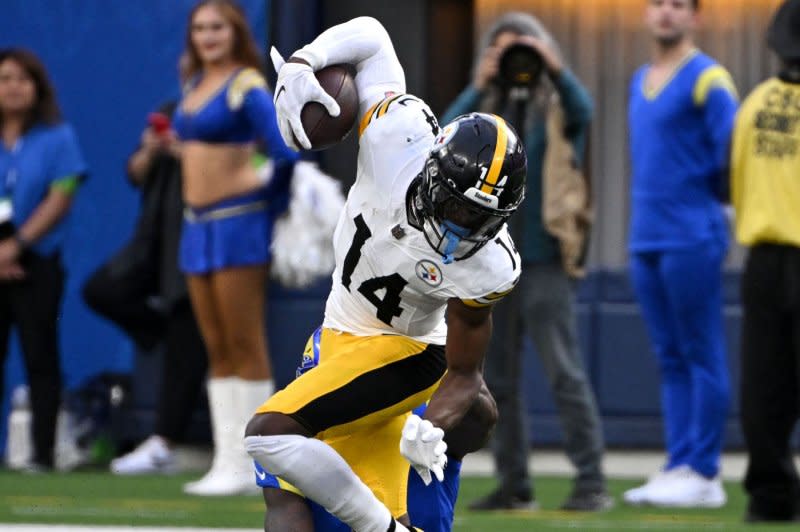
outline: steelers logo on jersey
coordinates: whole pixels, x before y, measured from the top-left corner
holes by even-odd
[[[417,262],[415,269],[418,277],[427,284],[433,287],[439,286],[442,282],[442,273],[438,266],[432,261],[423,259]]]

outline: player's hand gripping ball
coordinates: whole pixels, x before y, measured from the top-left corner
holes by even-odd
[[[322,150],[339,142],[347,136],[354,126],[358,111],[358,95],[353,76],[347,65],[331,65],[314,73],[309,65],[293,62],[285,63],[279,53],[273,48],[271,56],[278,75],[274,100],[277,114],[279,128],[286,144],[297,150],[301,149]]]

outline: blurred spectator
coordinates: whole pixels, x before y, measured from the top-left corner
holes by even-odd
[[[131,336],[142,350],[151,350],[158,344],[163,343],[161,384],[156,395],[155,425],[153,434],[131,452],[111,462],[111,471],[119,475],[167,472],[174,468],[173,444],[183,439],[200,395],[207,371],[207,354],[192,311],[184,278],[178,268],[177,259],[182,219],[180,144],[169,122],[176,104],[171,102],[149,116],[149,125],[142,133],[140,146],[129,158],[127,168],[130,181],[142,190],[142,209],[132,241],[91,276],[84,288],[84,298],[95,311],[116,323]]]
[[[628,112],[632,166],[631,217],[629,231],[629,247],[632,281],[661,371],[661,394],[667,453],[665,468],[642,486],[624,493],[626,503],[689,507],[717,507],[725,504],[726,496],[718,477],[723,434],[730,399],[729,380],[723,334],[721,269],[728,245],[728,229],[721,202],[726,175],[731,132],[737,107],[737,93],[729,72],[695,47],[692,34],[698,19],[698,0],[648,0],[645,19],[654,44],[652,62],[640,68],[631,79]]]
[[[792,458],[791,437],[800,415],[800,4],[800,3],[788,0],[777,10],[768,32],[768,44],[783,62],[780,73],[757,86],[743,102],[735,125],[731,164],[731,193],[736,215],[736,237],[742,244],[750,247],[741,287],[744,311],[741,342],[741,418],[749,459],[744,485],[749,498],[746,521],[800,521],[800,481]]]
[[[497,20],[484,36],[472,82],[443,115],[442,124],[468,111],[483,111],[501,115],[523,133],[528,160],[527,193],[519,215],[510,220],[513,239],[522,246],[523,270],[519,288],[494,307],[494,332],[484,375],[501,413],[495,432],[493,448],[500,484],[494,492],[470,505],[473,510],[528,508],[535,504],[527,467],[529,445],[522,398],[519,388],[523,334],[529,334],[544,366],[555,399],[565,436],[567,456],[578,471],[573,490],[561,509],[592,511],[608,509],[613,505],[602,469],[603,441],[600,417],[579,350],[573,299],[573,278],[581,275],[589,221],[587,183],[577,170],[583,155],[592,109],[591,98],[563,61],[556,43],[537,19],[525,13],[510,13]],[[569,203],[578,206],[578,211],[570,210]]]
[[[184,485],[184,492],[199,495],[228,495],[255,490],[251,461],[244,451],[242,437],[247,419],[274,391],[265,331],[265,303],[271,236],[275,218],[287,207],[291,172],[297,155],[285,145],[278,130],[272,98],[258,69],[261,55],[252,37],[242,10],[230,0],[203,0],[192,10],[188,20],[187,47],[182,62],[183,98],[176,110],[173,124],[182,142],[184,221],[179,254],[180,269],[186,274],[191,301],[209,356],[208,395],[215,449],[211,470],[200,480]],[[274,171],[266,185],[251,163],[255,140],[262,140],[272,158]]]
[[[76,191],[87,170],[72,127],[62,121],[55,93],[42,63],[32,52],[19,49],[0,50],[0,126],[2,130],[0,149],[0,245],[0,373],[5,362],[10,328],[15,323],[19,332],[30,391],[34,452],[28,468],[31,472],[52,470],[54,462],[53,452],[57,417],[62,388],[58,347],[57,323],[64,282],[60,253],[66,230],[65,219]]]

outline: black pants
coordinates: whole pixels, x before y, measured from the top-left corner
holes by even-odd
[[[93,274],[87,282],[83,291],[84,298],[93,310],[116,323],[146,352],[164,342],[161,382],[156,400],[156,419],[154,432],[172,441],[179,441],[183,439],[200,394],[206,375],[208,362],[205,347],[187,296],[173,303],[167,310],[157,311],[149,302],[155,286],[152,263],[145,260],[136,260],[136,253],[122,252]],[[130,263],[120,259],[129,256]]]
[[[124,330],[138,346],[146,350],[152,349],[161,340],[165,326],[165,316],[152,305],[150,296],[157,291],[157,265],[149,251],[149,243],[141,241],[138,235],[110,260],[90,276],[83,288],[84,299],[90,308],[102,316],[112,321]]]
[[[164,349],[161,386],[156,404],[156,420],[154,433],[173,441],[181,441],[184,437],[193,412],[198,403],[206,376],[208,362],[205,347],[188,300],[183,300],[175,306],[169,316],[164,337]]]
[[[53,454],[57,416],[61,398],[62,383],[58,344],[57,323],[64,281],[64,277],[59,256],[43,257],[29,253],[22,264],[27,274],[25,280],[10,282],[0,282],[0,386],[4,381],[2,373],[8,349],[9,332],[12,325],[16,325],[19,334],[29,386],[32,415],[32,431],[34,448],[33,461],[43,466],[52,467],[54,462]]]
[[[604,444],[599,413],[580,351],[571,282],[559,263],[525,263],[519,284],[509,296],[497,304],[493,312],[494,329],[484,370],[487,385],[495,397],[500,415],[494,433],[492,448],[501,491],[508,495],[524,496],[531,490],[528,469],[529,447],[527,421],[524,405],[524,392],[519,387],[523,363],[522,341],[525,334],[532,339],[536,352],[545,372],[560,419],[566,454],[577,471],[575,490],[605,490],[605,479],[602,467]]]
[[[800,248],[767,244],[755,246],[749,253],[742,282],[742,298],[744,310],[741,344],[741,420],[749,456],[749,460],[744,485],[750,497],[750,511],[771,519],[788,519],[800,512],[800,481],[792,459],[790,439],[800,413]]]

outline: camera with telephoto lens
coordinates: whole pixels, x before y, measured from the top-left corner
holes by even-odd
[[[529,87],[537,83],[544,67],[542,58],[538,52],[532,47],[523,43],[518,43],[508,47],[504,52],[500,59],[498,75],[498,81],[504,88],[523,87]]]

